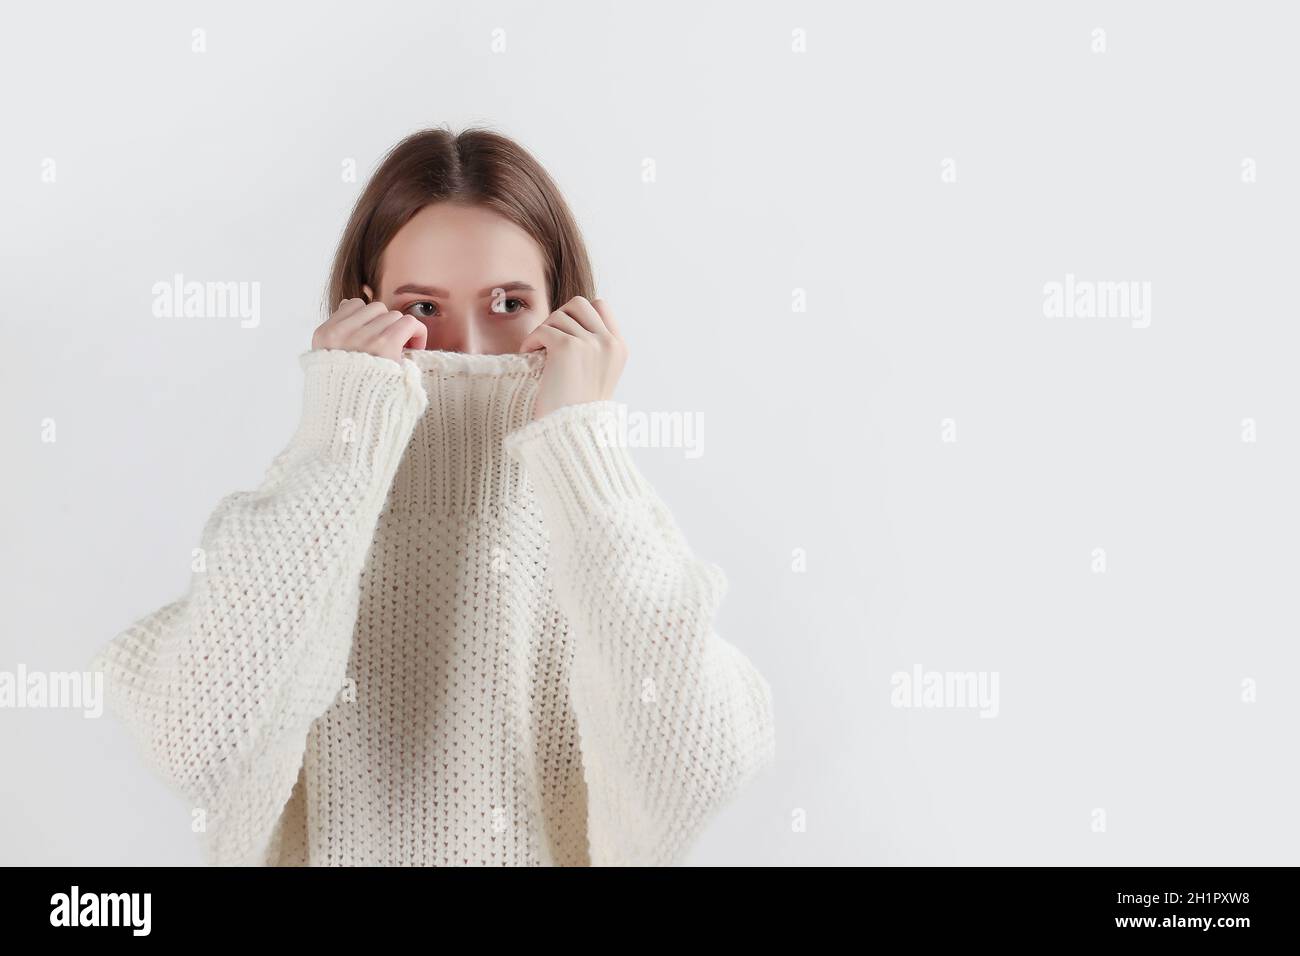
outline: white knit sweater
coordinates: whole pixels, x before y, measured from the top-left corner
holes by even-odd
[[[125,722],[155,771],[194,806],[208,862],[217,865],[663,865],[677,864],[711,816],[775,755],[771,687],[743,654],[714,631],[714,617],[727,585],[722,569],[695,557],[672,517],[618,440],[614,400],[571,405],[531,420],[545,354],[480,355],[407,349],[401,362],[350,351],[316,350],[300,355],[306,390],[299,428],[257,489],[224,497],[202,530],[202,559],[187,595],[134,623],[97,652],[91,667],[104,671],[108,708]]]

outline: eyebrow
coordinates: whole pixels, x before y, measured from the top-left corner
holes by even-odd
[[[413,283],[403,285],[394,290],[393,296],[410,293],[427,295],[442,298],[452,298],[451,294],[444,288]],[[492,295],[496,289],[500,289],[504,292],[521,291],[536,291],[531,285],[525,282],[516,280],[491,286],[479,292],[478,297],[483,298]]]

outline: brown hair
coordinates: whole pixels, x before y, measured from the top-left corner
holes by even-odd
[[[336,251],[323,305],[327,318],[343,299],[364,298],[361,286],[368,283],[378,295],[378,276],[383,252],[396,233],[423,207],[443,200],[493,209],[523,229],[538,243],[542,252],[552,312],[576,295],[594,298],[594,281],[588,255],[577,224],[553,179],[529,152],[511,139],[484,128],[469,128],[456,135],[446,128],[429,128],[410,134],[388,151],[355,204]]]

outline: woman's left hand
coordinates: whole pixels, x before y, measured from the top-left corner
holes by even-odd
[[[534,420],[560,407],[611,398],[628,356],[628,348],[621,336],[612,312],[603,299],[588,300],[581,296],[575,296],[546,319],[523,340],[519,349],[521,353],[545,349],[547,354],[535,403]]]

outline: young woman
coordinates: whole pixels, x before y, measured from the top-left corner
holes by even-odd
[[[660,865],[678,863],[711,815],[775,755],[769,683],[712,625],[727,582],[721,569],[694,556],[672,517],[618,439],[613,391],[628,355],[613,311],[597,297],[579,231],[552,179],[522,147],[489,130],[415,133],[390,151],[357,202],[336,255],[326,303],[334,307],[299,360],[306,380],[301,422],[257,489],[226,496],[207,521],[189,593],[125,629],[97,654],[93,667],[105,673],[109,707],[126,721],[155,770],[192,803],[208,860],[216,865]]]

